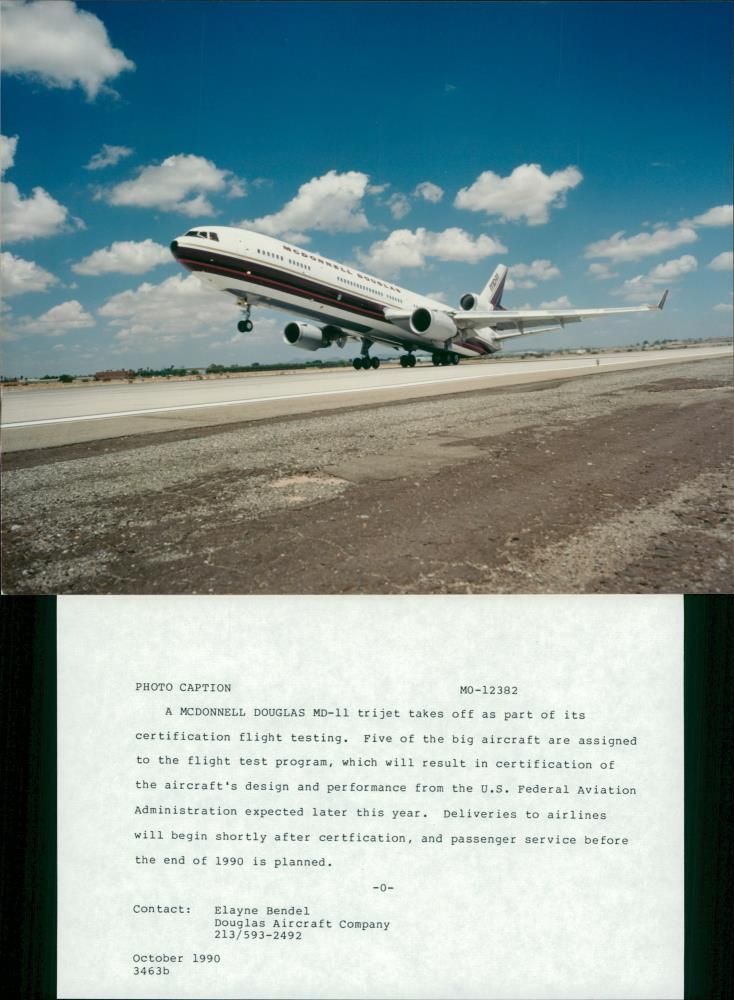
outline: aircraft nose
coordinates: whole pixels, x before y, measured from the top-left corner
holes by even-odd
[[[173,255],[177,257],[178,244],[177,240],[173,240],[170,244],[170,249]]]

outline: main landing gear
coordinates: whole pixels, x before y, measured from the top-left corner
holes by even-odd
[[[412,367],[416,366],[416,358],[412,353],[408,353],[400,356],[400,365],[405,368]]]
[[[432,356],[432,362],[434,366],[445,365],[458,364],[460,360],[460,356],[453,352],[435,352]]]
[[[245,314],[243,319],[238,322],[237,327],[238,331],[242,333],[251,332],[253,328],[253,324],[250,318],[251,305],[245,299],[239,303]]]
[[[353,359],[353,366],[355,370],[377,369],[380,365],[380,359],[375,357],[370,357],[369,350],[373,342],[367,339],[362,339],[361,356]]]

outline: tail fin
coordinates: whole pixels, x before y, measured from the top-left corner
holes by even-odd
[[[498,265],[487,284],[485,286],[481,293],[480,299],[487,304],[492,309],[502,309],[501,300],[508,271],[508,267],[504,265]]]

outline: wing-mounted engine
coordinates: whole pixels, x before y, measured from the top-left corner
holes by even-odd
[[[460,299],[460,307],[463,311],[468,312],[474,311],[478,309],[480,305],[480,297],[478,293],[465,293]]]
[[[419,307],[412,314],[410,318],[410,327],[413,332],[436,342],[442,343],[454,337],[457,333],[457,327],[450,315],[445,312]]]
[[[341,328],[331,325],[319,328],[312,324],[305,323],[291,322],[284,329],[284,340],[291,345],[303,350],[313,351],[335,345],[341,348],[346,342],[347,336]]]

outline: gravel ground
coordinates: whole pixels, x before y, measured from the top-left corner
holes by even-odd
[[[3,588],[6,593],[241,593],[728,592],[732,590],[731,422],[731,364],[724,358],[478,392],[418,401],[356,407],[329,413],[133,437],[12,454],[6,457],[3,485]]]

